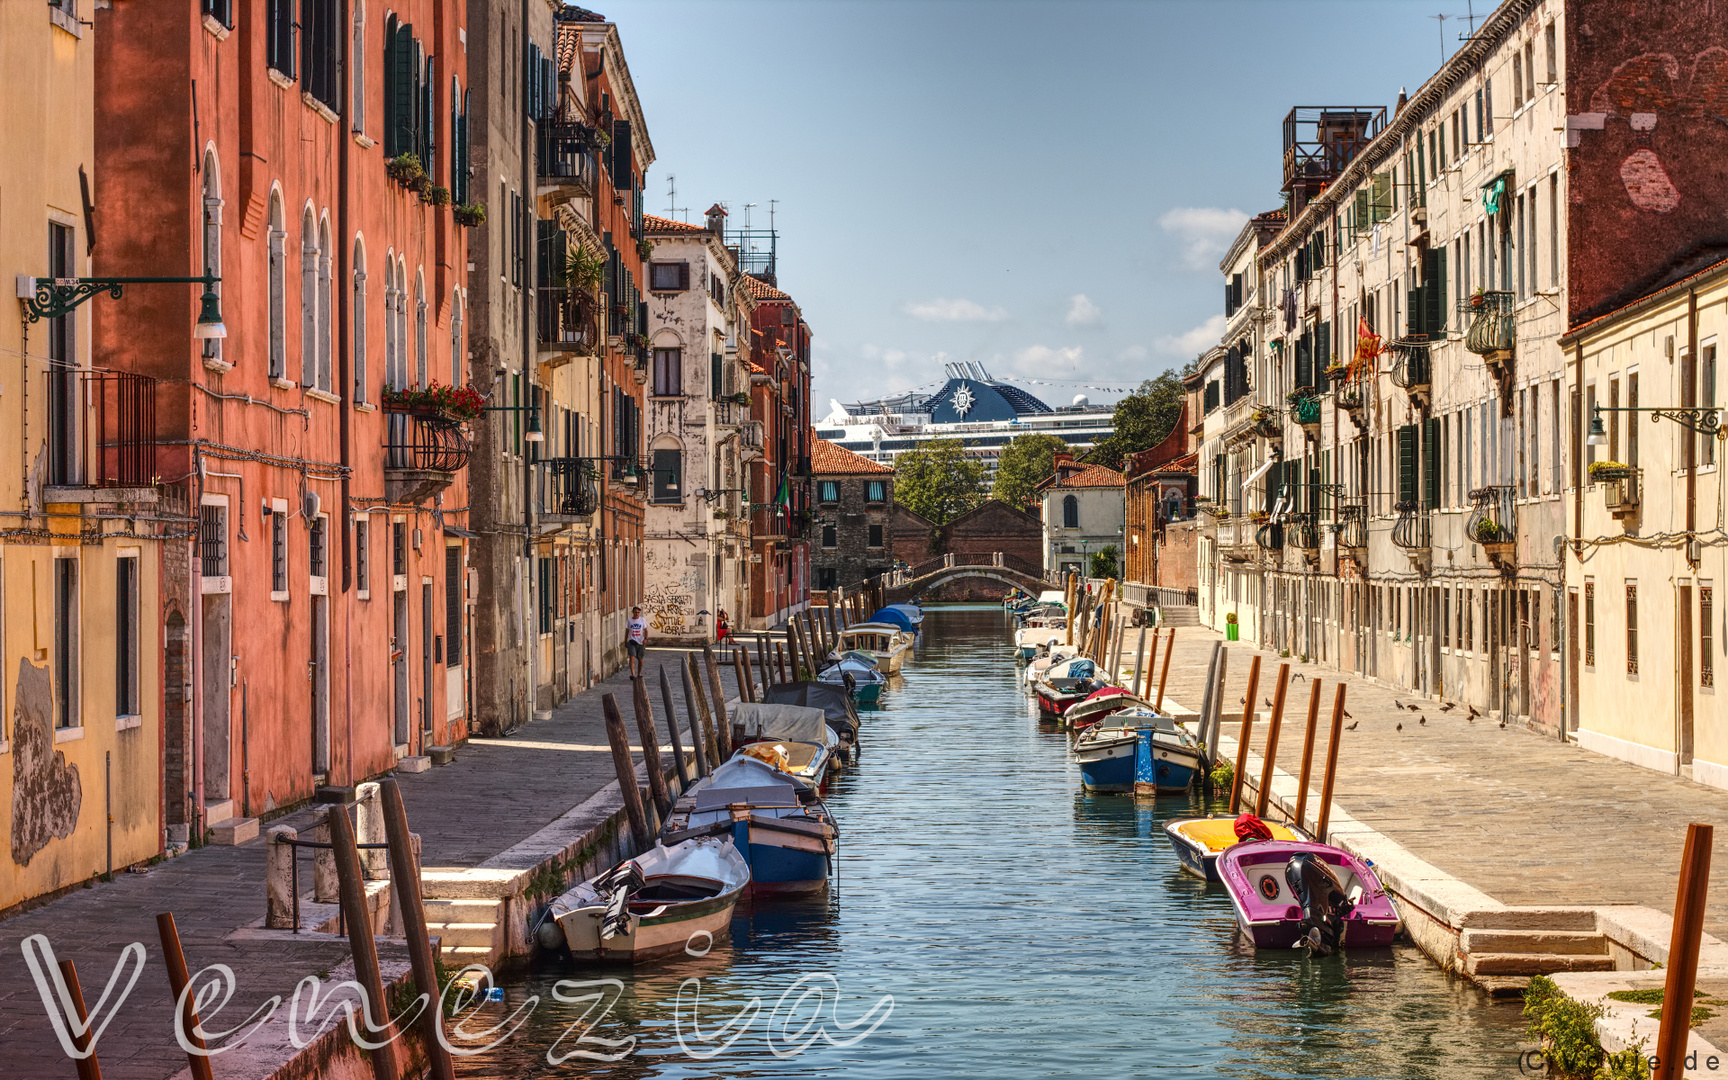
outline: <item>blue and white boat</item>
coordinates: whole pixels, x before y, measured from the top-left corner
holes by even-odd
[[[898,603],[886,605],[885,610],[891,610],[900,612],[904,615],[913,623],[915,627],[921,624],[924,618],[924,614],[920,606],[914,603]]]
[[[752,893],[791,894],[817,892],[826,886],[838,829],[814,786],[754,758],[740,755],[728,760],[707,777],[694,783],[676,802],[662,831],[662,842],[669,846],[685,839],[714,835],[728,836],[750,867]]]
[[[1137,772],[1137,754],[1142,732],[1149,734],[1153,782],[1159,792],[1184,792],[1204,771],[1205,754],[1193,735],[1169,718],[1142,706],[1113,714],[1108,720],[1083,731],[1073,747],[1081,771],[1083,788],[1099,792],[1133,791]]]
[[[873,661],[863,659],[854,653],[847,656],[829,665],[818,674],[817,681],[839,687],[847,687],[854,700],[863,704],[877,704],[882,689],[887,680]]]

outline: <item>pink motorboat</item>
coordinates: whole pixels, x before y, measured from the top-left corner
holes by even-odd
[[[1389,947],[1399,927],[1399,916],[1393,902],[1368,863],[1336,847],[1322,844],[1274,840],[1245,840],[1225,849],[1217,858],[1219,877],[1231,897],[1243,933],[1259,948],[1307,947],[1323,955],[1344,947],[1359,948]]]

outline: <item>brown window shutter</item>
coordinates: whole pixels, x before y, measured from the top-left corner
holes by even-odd
[[[682,290],[687,290],[690,286],[690,268],[688,262],[678,264],[679,275],[678,276],[679,282],[678,287]]]

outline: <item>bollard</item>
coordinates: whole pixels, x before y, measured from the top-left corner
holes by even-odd
[[[711,772],[726,760],[720,753],[708,701],[702,685],[700,672],[693,654],[686,654],[686,694],[692,695],[698,709],[701,721],[701,736],[707,749]]]
[[[631,678],[634,712],[643,751],[650,795],[659,821],[663,823],[671,808],[671,801],[663,774],[657,733],[644,679],[640,675]]]
[[[784,651],[780,642],[774,640],[772,644],[775,664],[779,683],[788,683]]]
[[[392,894],[397,901],[417,992],[426,996],[427,1004],[415,1020],[430,1058],[430,1077],[434,1080],[453,1080],[453,1063],[449,1052],[439,1037],[441,991],[424,911],[419,868],[400,791],[394,779],[384,779],[377,799],[388,846],[386,854],[390,865]]]
[[[356,832],[358,845],[387,843],[383,808],[378,782],[368,781],[356,785]],[[382,880],[389,875],[389,861],[386,849],[361,847],[360,854],[364,875],[371,880]]]
[[[74,962],[68,959],[59,961],[59,969],[62,975],[78,1025],[83,1027],[88,1025],[89,1020],[87,1008],[78,979]],[[97,1054],[91,1049],[86,1056],[76,1059],[76,1070],[80,1080],[101,1080],[101,1072]],[[74,1034],[73,1045],[80,1051],[88,1050],[94,1032],[86,1031],[81,1034]]]
[[[766,640],[763,635],[758,634],[756,638],[757,657],[760,675],[761,700],[766,700],[773,677]]]
[[[395,1024],[388,1014],[388,1001],[384,989],[371,919],[366,904],[364,882],[353,830],[343,806],[331,807],[326,820],[339,880],[341,902],[356,978],[363,991],[364,1026],[377,1034],[377,1041],[389,1040],[385,1046],[368,1052],[376,1080],[398,1080],[402,1073],[398,1065]]]
[[[387,917],[386,926],[381,936],[392,937],[406,937],[406,924],[399,900],[400,890],[392,886]],[[421,837],[416,833],[409,833],[410,852],[417,877],[422,863],[421,856],[422,852]],[[388,850],[386,856],[388,860]]]
[[[273,826],[268,830],[266,853],[267,902],[265,927],[269,929],[298,929],[294,923],[295,898],[293,893],[295,848],[292,844],[282,841],[297,839],[297,830],[288,826]]]
[[[685,707],[696,763],[697,777],[705,777],[710,773],[713,760],[699,715],[697,701],[690,675],[688,663],[681,662],[679,665],[683,683]]]
[[[1671,935],[1662,1012],[1654,1054],[1656,1059],[1651,1080],[1680,1080],[1685,1074],[1685,1058],[1707,900],[1713,828],[1710,824],[1689,823],[1683,854]]]
[[[1298,796],[1294,817],[1294,823],[1298,829],[1303,827],[1311,774],[1312,757],[1317,734],[1318,718],[1321,696],[1321,680],[1315,678],[1311,683],[1311,694],[1307,717],[1307,726],[1305,735]]]
[[[1325,843],[1334,786],[1339,742],[1341,738],[1346,686],[1341,682],[1337,685],[1332,717],[1329,743],[1316,829],[1314,835],[1316,841]]]
[[[690,778],[679,731],[679,726],[668,679],[664,670],[664,664],[659,664],[658,671],[664,707],[667,715],[670,739],[674,755],[674,762],[680,785],[680,794],[689,787]]]
[[[313,849],[313,892],[315,901],[321,903],[340,903],[339,879],[337,874],[334,850],[327,848]],[[311,837],[314,842],[329,843],[330,839],[327,824],[313,826]],[[327,808],[326,816],[331,812]]]
[[[1264,819],[1267,811],[1281,728],[1282,715],[1285,703],[1291,665],[1285,663],[1280,666],[1263,758],[1263,766],[1259,788],[1257,793],[1255,815]]]
[[[637,853],[653,847],[653,834],[649,829],[639,787],[637,783],[625,726],[614,695],[608,692],[602,699],[605,725],[615,768]]]
[[[788,666],[790,673],[790,681],[800,681],[802,677],[800,674],[801,658],[799,653],[795,618],[788,618],[785,629],[785,642]]]
[[[1168,679],[1174,642],[1175,628],[1171,627],[1166,630],[1166,650],[1158,685],[1157,697],[1154,706],[1155,710],[1161,709],[1166,684]]]
[[[1250,743],[1261,657],[1257,654],[1252,658],[1247,685],[1247,691],[1240,721],[1238,754],[1232,781],[1229,811],[1232,815],[1240,813],[1241,795],[1244,784],[1244,776]],[[1224,692],[1221,684],[1220,695]]]
[[[200,1022],[194,997],[186,992],[190,977],[174,918],[171,912],[162,912],[156,918],[171,990],[179,1010],[180,1030],[191,1045],[187,1050],[190,1076],[195,1080],[214,1080],[210,1059],[206,1054],[198,1052],[207,1049],[204,1041],[197,1031]]]
[[[1156,775],[1156,765],[1152,741],[1152,728],[1142,727],[1137,730],[1135,757],[1135,777],[1133,792],[1136,798],[1148,798],[1157,796]]]
[[[724,692],[715,656],[711,648],[705,645],[703,650],[704,654],[704,663],[709,680],[709,688],[711,692],[715,715],[716,737],[721,761],[730,758],[732,751],[732,736]]]

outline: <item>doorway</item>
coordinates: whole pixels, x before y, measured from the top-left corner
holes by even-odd
[[[221,802],[231,799],[231,597],[227,594],[205,594],[202,598],[201,659],[203,710],[203,775],[205,804]]]
[[[312,606],[311,631],[311,653],[309,664],[311,694],[313,773],[328,778],[331,772],[329,669],[329,619],[328,596],[314,594],[311,598]]]
[[[422,605],[421,635],[422,671],[421,702],[421,729],[420,752],[424,753],[427,746],[432,745],[434,688],[434,634],[434,585],[430,579],[423,579],[421,591]]]
[[[390,656],[391,660],[393,696],[393,738],[397,747],[406,751],[409,740],[408,676],[406,657],[408,638],[407,594],[405,589],[393,590],[393,626]]]

